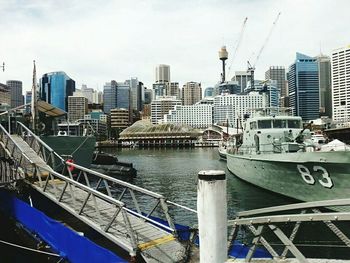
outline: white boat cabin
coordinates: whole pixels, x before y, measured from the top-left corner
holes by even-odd
[[[301,117],[291,116],[258,116],[256,117],[252,117],[247,119],[244,125],[243,130],[241,146],[237,148],[237,152],[243,154],[277,153],[286,152],[296,152],[306,145],[302,146],[299,144],[304,141],[307,131],[306,129],[304,134],[302,121]]]

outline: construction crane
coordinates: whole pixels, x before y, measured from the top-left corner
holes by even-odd
[[[239,36],[236,43],[237,43],[234,50],[232,54],[232,57],[230,65],[228,69],[228,76],[229,76],[233,63],[235,59],[235,57],[237,53],[238,49],[240,46],[243,36],[246,25],[248,18],[247,16],[244,20],[244,21],[241,28]]]
[[[248,61],[247,62],[248,67],[247,72],[250,73],[251,87],[252,90],[254,90],[254,76],[255,66],[259,59],[269,39],[270,38],[273,31],[281,14],[281,12],[279,12],[273,23],[272,27],[271,27],[269,32],[265,40],[256,57],[255,61],[253,65]]]

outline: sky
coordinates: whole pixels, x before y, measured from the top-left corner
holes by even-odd
[[[112,80],[123,81],[135,76],[149,89],[155,81],[155,67],[159,64],[170,65],[171,81],[179,82],[180,86],[189,81],[201,82],[203,88],[215,85],[220,80],[221,62],[218,58],[218,50],[225,44],[230,55],[227,61],[227,78],[231,79],[235,71],[246,71],[248,59],[256,68],[255,79],[264,79],[265,71],[271,66],[283,66],[287,68],[294,62],[296,51],[313,57],[319,54],[331,55],[333,50],[350,44],[350,32],[348,11],[350,7],[350,1],[346,0],[224,0],[220,1],[206,0],[201,1],[187,0],[102,0],[0,0],[0,63],[5,62],[5,71],[0,73],[0,83],[5,83],[8,79],[22,80],[24,91],[31,89],[32,82],[33,60],[36,60],[38,80],[44,73],[55,71],[65,71],[75,82],[78,89],[84,84],[91,88],[102,90],[104,83]],[[243,35],[241,35],[243,20],[248,17]],[[258,60],[256,58],[265,41],[266,44]],[[279,12],[282,12],[276,24],[272,26]],[[240,35],[241,43],[233,57]],[[272,27],[272,32],[267,42],[266,39]]]

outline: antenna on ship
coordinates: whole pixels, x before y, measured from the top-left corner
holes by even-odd
[[[31,105],[32,123],[32,129],[34,132],[35,134],[36,130],[36,126],[37,112],[37,105],[36,107],[37,101],[37,86],[36,71],[36,67],[35,60],[33,60],[33,68],[32,87],[32,96]]]

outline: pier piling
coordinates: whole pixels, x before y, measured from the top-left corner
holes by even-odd
[[[227,211],[226,188],[226,176],[224,171],[218,170],[210,170],[206,171],[200,171],[198,174],[197,201],[198,222],[200,246],[200,262],[213,263],[217,263],[226,262],[227,258]]]

